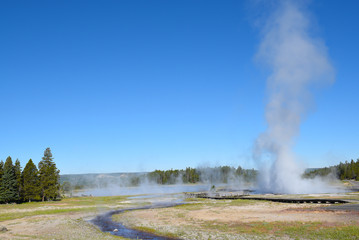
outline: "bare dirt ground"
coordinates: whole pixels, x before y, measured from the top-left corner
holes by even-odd
[[[314,222],[321,222],[325,221],[330,222],[343,222],[347,223],[355,221],[355,222],[359,223],[359,214],[349,214],[345,212],[331,212],[320,210],[307,210],[314,206],[307,204],[291,204],[283,203],[263,202],[259,202],[256,204],[244,206],[213,207],[188,212],[188,217],[200,221],[209,221],[232,222],[240,221],[242,222],[263,221],[267,222],[286,221],[298,221],[305,222],[309,221]]]
[[[0,239],[113,239],[113,238],[105,236],[90,224],[82,219],[90,217],[95,214],[71,213],[65,213],[67,214],[43,215],[32,216],[19,219],[3,221],[0,224],[7,227],[9,231],[0,234]]]
[[[113,209],[124,208],[129,205],[124,200],[127,198],[111,197],[106,197],[102,198],[73,198],[67,199],[57,202],[45,202],[18,204],[0,205],[0,225],[5,227],[9,230],[5,232],[0,232],[0,239],[65,239],[121,239],[110,234],[101,232],[98,228],[87,221],[101,213]]]
[[[20,219],[5,221],[1,222],[1,225],[6,226],[9,231],[0,234],[0,239],[85,239],[120,239],[117,237],[103,233],[91,224],[83,219],[90,215],[76,214],[66,214],[62,215],[55,214],[57,215],[35,216]]]

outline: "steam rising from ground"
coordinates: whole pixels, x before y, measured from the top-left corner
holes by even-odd
[[[125,195],[150,194],[164,194],[205,191],[222,189],[240,190],[250,188],[255,180],[257,171],[248,169],[237,168],[226,166],[212,167],[202,166],[196,169],[157,171],[146,173],[120,173],[98,174],[92,174],[64,175],[60,178],[63,183],[67,182],[67,194],[102,196]]]
[[[266,131],[257,138],[254,150],[254,157],[260,164],[259,188],[263,191],[282,193],[307,193],[324,192],[328,190],[323,182],[310,180],[304,180],[300,177],[304,170],[296,162],[296,158],[292,150],[295,138],[299,133],[301,124],[311,106],[311,90],[313,86],[324,85],[333,81],[333,69],[328,59],[324,43],[320,40],[311,36],[310,31],[310,21],[303,7],[299,5],[294,1],[279,1],[278,7],[270,17],[263,28],[263,37],[257,57],[271,68],[272,72],[267,81],[268,99],[265,116],[268,125]]]

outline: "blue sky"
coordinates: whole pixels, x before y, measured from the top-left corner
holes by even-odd
[[[20,159],[23,167],[30,157],[37,163],[41,158],[46,147],[50,147],[61,173],[116,172],[193,167],[201,165],[228,165],[248,167],[256,167],[251,158],[252,145],[257,136],[266,129],[264,114],[268,71],[254,60],[260,41],[259,31],[255,24],[259,12],[266,14],[260,5],[254,5],[249,1],[157,1],[1,1],[0,6],[0,91],[0,159],[5,160],[8,155]],[[301,126],[301,132],[296,141],[295,151],[299,159],[308,167],[328,166],[359,157],[359,97],[359,71],[358,66],[359,44],[359,2],[353,0],[344,2],[320,0],[310,2],[308,9],[315,20],[313,31],[325,41],[331,61],[336,71],[335,84],[315,92],[315,106]]]

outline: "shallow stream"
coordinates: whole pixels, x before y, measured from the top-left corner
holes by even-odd
[[[173,238],[160,236],[150,233],[129,228],[125,227],[122,223],[116,222],[112,220],[112,215],[121,213],[125,211],[129,211],[145,209],[162,208],[171,207],[176,206],[181,204],[179,203],[158,203],[152,205],[141,207],[123,209],[110,211],[104,214],[99,215],[90,221],[93,224],[100,228],[100,230],[104,232],[108,232],[114,235],[132,239],[138,239],[161,240],[175,240],[179,238]]]

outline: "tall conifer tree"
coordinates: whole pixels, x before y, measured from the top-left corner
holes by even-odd
[[[2,203],[2,196],[3,192],[2,187],[2,178],[4,173],[3,166],[4,168],[4,163],[1,159],[0,164],[0,203]]]
[[[11,157],[9,156],[6,160],[5,164],[4,165],[4,173],[2,178],[1,187],[1,197],[0,201],[7,203],[19,201],[19,197],[16,178],[15,171],[12,161]]]
[[[4,163],[1,159],[0,164],[0,183],[1,185],[1,181],[4,171],[3,172]]]
[[[40,192],[40,184],[39,180],[38,171],[35,164],[33,162],[31,158],[26,165],[22,173],[23,187],[22,191],[23,195],[23,199],[30,202],[32,200],[39,200],[41,199]]]
[[[44,152],[44,156],[40,162],[39,163],[39,171],[40,183],[41,189],[42,201],[53,199],[57,199],[56,198],[59,194],[60,185],[59,182],[59,172],[60,172],[56,167],[56,165],[53,160],[52,154],[50,148],[47,148]]]
[[[14,168],[16,179],[17,186],[19,197],[21,198],[22,185],[21,172],[22,172],[20,162],[17,158],[15,162]]]

